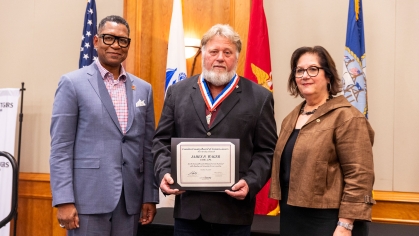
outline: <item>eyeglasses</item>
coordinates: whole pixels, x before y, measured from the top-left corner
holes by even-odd
[[[307,73],[310,77],[314,77],[318,75],[320,69],[324,69],[322,67],[312,66],[311,66],[306,69],[300,68],[295,68],[295,77],[300,78],[302,78],[304,76],[304,72],[308,72]]]
[[[118,41],[118,45],[122,48],[125,48],[129,46],[131,39],[129,38],[124,37],[120,37],[108,34],[102,34],[98,37],[103,39],[103,43],[107,45],[113,45],[116,39]]]

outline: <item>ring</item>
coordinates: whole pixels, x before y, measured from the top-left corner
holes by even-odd
[[[63,228],[66,226],[60,223],[59,225],[62,229]]]

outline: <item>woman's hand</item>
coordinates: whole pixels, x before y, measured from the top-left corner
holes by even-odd
[[[348,230],[341,226],[337,226],[334,232],[333,236],[350,236],[352,235],[352,231]]]
[[[338,225],[335,230],[333,236],[350,236],[352,235],[352,231],[345,228],[346,227],[340,226]],[[339,218],[339,222],[352,224],[353,226],[354,219],[343,218]]]

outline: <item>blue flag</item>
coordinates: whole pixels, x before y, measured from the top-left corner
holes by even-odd
[[[97,52],[93,44],[93,38],[97,33],[97,16],[95,0],[88,0],[85,14],[83,30],[81,45],[80,52],[79,64],[79,68],[90,65],[93,61],[97,59]]]
[[[365,50],[364,27],[362,4],[362,0],[349,0],[349,4],[347,28],[345,49],[344,53],[343,76],[342,82],[343,86],[343,91],[345,96],[349,102],[368,118],[367,90],[366,75],[366,55]]]

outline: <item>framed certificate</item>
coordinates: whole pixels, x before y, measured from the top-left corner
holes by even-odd
[[[230,188],[238,181],[239,157],[240,143],[239,139],[196,138],[172,138],[171,141],[171,175],[175,182],[171,186],[172,189],[203,191],[223,191]]]

